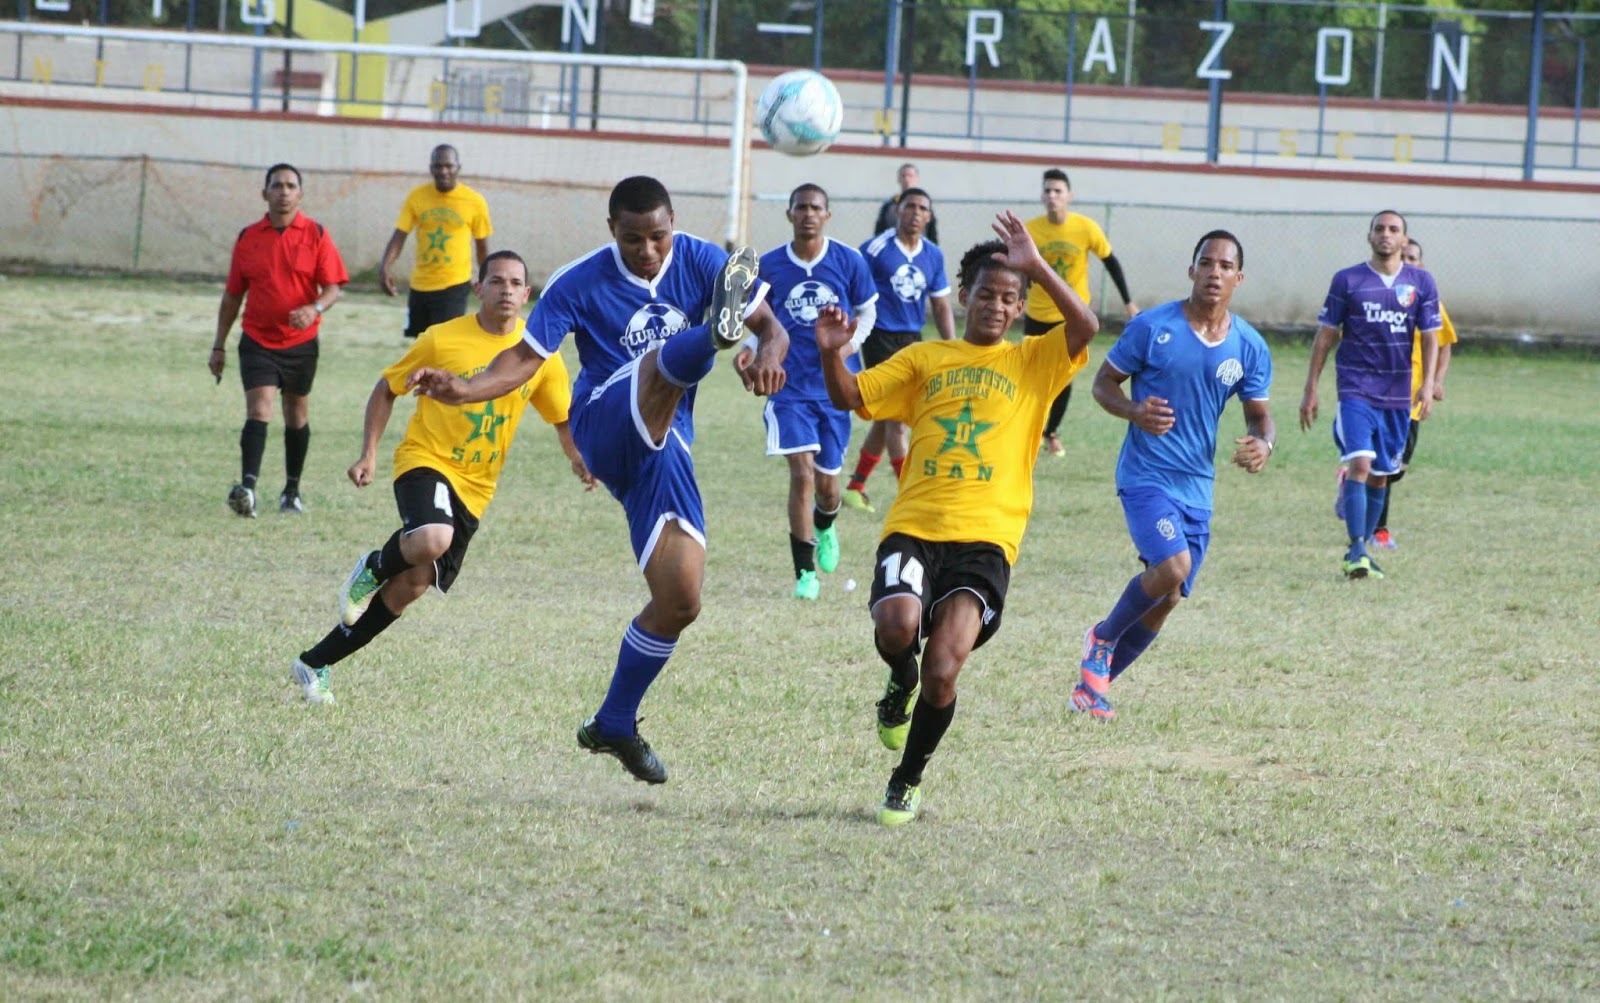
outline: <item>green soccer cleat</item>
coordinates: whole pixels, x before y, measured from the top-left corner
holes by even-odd
[[[347,626],[353,626],[367,610],[372,594],[378,589],[378,584],[367,563],[379,552],[373,550],[360,558],[343,585],[339,597],[339,606],[341,621]]]
[[[840,558],[840,548],[836,526],[832,526],[818,532],[816,542],[816,559],[818,567],[822,573],[832,573],[837,569]]]
[[[878,811],[877,820],[882,825],[892,827],[900,826],[912,822],[917,816],[920,808],[921,796],[920,787],[891,781],[887,786],[883,802]]]
[[[292,672],[294,681],[301,689],[303,697],[308,704],[334,704],[335,698],[331,691],[331,671],[328,667],[310,668],[297,656],[292,663]]]
[[[907,691],[895,681],[891,672],[883,697],[877,704],[877,730],[880,741],[888,750],[897,751],[904,748],[909,731],[912,711],[920,692],[920,682]]]
[[[842,502],[844,506],[866,513],[875,513],[875,509],[870,502],[868,495],[864,489],[847,488],[842,495]]]
[[[801,572],[796,581],[793,593],[794,598],[804,600],[818,600],[820,593],[820,584],[815,571],[806,570]]]
[[[1353,559],[1344,559],[1342,566],[1343,572],[1347,579],[1360,579],[1368,577],[1373,574],[1373,566],[1369,557],[1363,554]]]

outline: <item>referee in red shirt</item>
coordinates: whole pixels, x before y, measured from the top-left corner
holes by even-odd
[[[268,169],[262,196],[268,208],[264,218],[240,231],[235,245],[225,290],[219,307],[215,338],[208,365],[218,383],[225,366],[227,336],[243,305],[242,332],[238,350],[240,372],[246,397],[246,419],[241,435],[242,477],[229,491],[228,504],[240,517],[256,517],[256,489],[275,395],[281,388],[287,481],[279,499],[279,511],[298,514],[304,511],[298,487],[309,443],[308,398],[316,371],[320,317],[337,302],[349,278],[336,246],[324,227],[298,212],[303,195],[300,171],[282,162]]]

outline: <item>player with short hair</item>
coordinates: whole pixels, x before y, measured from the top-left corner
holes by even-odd
[[[879,294],[874,328],[861,344],[861,361],[864,366],[876,366],[906,346],[920,342],[930,305],[941,340],[951,340],[955,337],[953,313],[949,301],[950,290],[942,251],[924,232],[933,212],[931,198],[920,188],[908,188],[899,199],[896,229],[883,231],[860,247]],[[845,505],[866,512],[875,511],[866,492],[866,482],[887,448],[896,477],[900,476],[907,452],[906,427],[895,421],[873,421],[860,448],[857,463],[842,498]]]
[[[1416,448],[1420,424],[1420,400],[1412,408],[1405,447],[1398,472],[1389,477],[1383,503],[1371,541],[1372,545],[1381,549],[1397,549],[1398,545],[1388,527],[1388,518],[1395,485],[1405,477]],[[1432,400],[1439,403],[1445,399],[1445,380],[1454,346],[1460,339],[1441,301],[1439,309],[1440,323],[1436,368],[1433,385]],[[1415,331],[1413,339],[1411,364],[1414,396],[1420,393],[1423,370],[1421,331]],[[1406,264],[1425,269],[1422,246],[1415,239],[1409,239],[1402,253],[1402,259]]]
[[[1068,174],[1059,168],[1044,170],[1040,197],[1046,213],[1028,220],[1026,225],[1043,258],[1086,304],[1091,302],[1088,280],[1089,254],[1099,257],[1122,298],[1130,318],[1137,316],[1139,308],[1132,300],[1122,267],[1101,227],[1088,216],[1070,211],[1073,195]],[[1024,335],[1035,336],[1050,331],[1061,320],[1059,312],[1040,286],[1036,285],[1031,289],[1024,316]],[[1043,445],[1054,456],[1064,456],[1065,450],[1057,434],[1070,400],[1072,388],[1070,382],[1053,403],[1044,431]]]
[[[637,712],[643,697],[674,652],[680,634],[698,617],[705,565],[705,519],[690,449],[694,436],[692,410],[696,385],[710,372],[717,351],[739,345],[746,326],[760,337],[754,359],[740,374],[747,388],[764,397],[782,388],[787,335],[765,302],[766,286],[758,280],[756,256],[746,247],[729,254],[714,244],[674,230],[675,218],[667,189],[653,177],[634,176],[617,183],[610,196],[607,222],[614,241],[562,267],[551,277],[532,312],[524,338],[495,357],[487,369],[468,379],[440,368],[419,368],[407,382],[420,393],[452,404],[495,398],[530,378],[571,333],[576,339],[581,368],[573,392],[573,436],[589,469],[625,507],[632,546],[651,598],[625,631],[607,695],[595,715],[577,730],[581,748],[615,756],[634,778],[653,784],[665,783],[668,770],[637,730]]]
[[[418,230],[415,264],[409,280],[407,325],[403,336],[412,339],[431,326],[467,313],[468,296],[472,289],[474,260],[479,268],[488,255],[488,238],[493,232],[487,203],[481,194],[459,181],[460,157],[455,147],[444,143],[431,150],[429,168],[433,181],[413,189],[404,201],[392,234],[382,254],[378,268],[379,285],[389,297],[398,293],[388,270],[399,255],[411,230]]]
[[[432,586],[447,594],[460,571],[467,549],[492,498],[525,408],[531,403],[545,421],[553,425],[574,472],[592,491],[594,483],[575,447],[567,424],[571,393],[564,365],[558,356],[525,383],[475,409],[421,398],[394,455],[394,493],[402,524],[381,547],[360,557],[339,594],[341,623],[292,662],[292,674],[308,703],[334,703],[330,682],[331,667],[371,642]],[[383,371],[366,404],[361,454],[346,474],[358,489],[372,483],[379,443],[409,374],[424,365],[467,375],[482,369],[503,349],[521,339],[526,328],[519,314],[531,294],[526,265],[517,253],[500,250],[484,260],[474,290],[482,304],[477,312],[430,327],[413,343],[405,355]]]
[[[878,294],[863,256],[853,247],[832,240],[823,233],[831,214],[827,192],[811,182],[793,189],[786,214],[792,226],[793,239],[761,256],[760,274],[773,290],[773,310],[789,334],[790,348],[784,363],[787,379],[784,387],[769,398],[764,410],[768,456],[784,456],[791,474],[788,501],[789,540],[795,575],[794,598],[816,600],[821,592],[817,571],[833,573],[841,557],[835,521],[841,504],[839,477],[851,430],[850,415],[829,403],[813,329],[821,306],[842,305],[858,320],[854,342],[858,347],[872,329]],[[756,340],[752,335],[735,357],[735,365],[741,369],[753,359]]]
[[[1277,432],[1267,404],[1273,366],[1266,342],[1249,323],[1231,312],[1231,298],[1244,278],[1244,252],[1238,238],[1223,229],[1203,234],[1192,253],[1188,273],[1192,286],[1188,297],[1140,313],[1123,331],[1094,378],[1093,396],[1104,410],[1129,424],[1114,475],[1127,526],[1145,570],[1131,579],[1109,614],[1086,632],[1080,678],[1070,698],[1071,708],[1104,720],[1116,716],[1106,696],[1111,681],[1126,670],[1154,640],[1174,608],[1190,594],[1209,545],[1219,421],[1230,396],[1240,398],[1247,434],[1236,440],[1232,462],[1251,474],[1263,470],[1273,450]],[[1123,387],[1131,380],[1131,396]]]
[[[245,392],[246,420],[240,434],[241,480],[228,491],[228,506],[241,517],[256,518],[256,489],[275,397],[281,392],[284,433],[286,482],[278,500],[281,513],[300,514],[305,509],[298,489],[309,445],[309,398],[317,367],[321,316],[337,302],[349,277],[334,241],[324,227],[299,211],[304,196],[300,170],[284,162],[267,169],[262,196],[268,207],[264,218],[240,231],[233,249],[229,272],[219,307],[208,368],[219,384],[226,362],[225,342],[243,306],[238,352],[240,376]]]
[[[1429,272],[1403,262],[1407,223],[1398,211],[1384,210],[1371,217],[1366,238],[1373,253],[1368,261],[1337,271],[1319,316],[1319,327],[1312,346],[1308,376],[1299,412],[1301,430],[1309,430],[1318,415],[1318,381],[1328,355],[1336,343],[1337,410],[1332,432],[1348,474],[1341,487],[1349,544],[1341,565],[1346,578],[1384,577],[1366,549],[1386,501],[1386,479],[1399,471],[1412,410],[1420,423],[1431,414],[1440,318],[1438,291]],[[1424,373],[1413,390],[1411,360],[1413,338],[1419,338]]]
[[[914,163],[906,162],[897,167],[897,183],[901,191],[883,202],[877,215],[872,232],[874,236],[883,232],[897,227],[900,201],[908,190],[920,187],[920,171]],[[926,238],[935,244],[939,244],[937,218],[930,212],[925,231]]]
[[[877,820],[889,826],[911,822],[920,810],[922,773],[954,717],[957,679],[969,655],[998,631],[1010,575],[1031,509],[1038,440],[1050,401],[1088,358],[1087,346],[1099,326],[1093,313],[1043,260],[1020,219],[1008,212],[998,217],[993,229],[1004,238],[975,245],[961,260],[959,299],[967,309],[963,340],[920,342],[855,376],[844,364],[852,327],[838,307],[826,307],[815,328],[831,400],[867,418],[891,416],[910,424],[913,438],[901,488],[886,517],[870,599],[876,649],[889,667],[888,682],[876,709],[879,739],[887,748],[905,750],[888,783]],[[1065,318],[1052,334],[1011,344],[1005,334],[1022,313],[1029,281],[1045,284]]]

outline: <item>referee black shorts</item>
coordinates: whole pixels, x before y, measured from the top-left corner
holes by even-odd
[[[275,349],[265,347],[246,334],[241,337],[238,349],[239,370],[244,390],[268,386],[279,388],[283,393],[305,397],[310,394],[316,371],[319,352],[319,337],[289,348]]]

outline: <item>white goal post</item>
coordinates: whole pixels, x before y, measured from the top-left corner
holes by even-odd
[[[15,35],[20,66],[23,58],[21,46],[26,38],[111,41],[156,49],[176,47],[226,51],[302,53],[324,57],[324,62],[338,62],[327,57],[380,57],[417,62],[435,61],[442,66],[493,64],[502,66],[584,68],[629,71],[646,81],[646,87],[630,96],[632,104],[624,123],[611,131],[633,133],[645,140],[651,135],[727,139],[725,211],[722,238],[729,245],[740,242],[746,214],[746,170],[749,154],[749,79],[746,64],[736,60],[523,51],[461,47],[395,45],[97,27],[0,21],[0,35]],[[696,108],[716,106],[719,119],[649,118],[650,102],[669,98],[649,92],[647,75],[655,71],[695,76]],[[98,86],[103,67],[92,65],[84,80],[74,81],[58,70],[50,95],[67,98],[79,97],[66,88],[80,82],[87,88]],[[726,78],[730,86],[726,98],[700,100],[698,79],[704,73]],[[568,108],[567,115],[588,120],[593,112]],[[530,135],[537,135],[540,129],[528,128]]]

